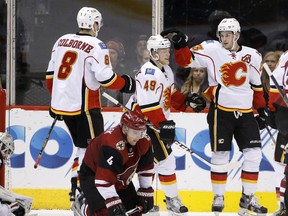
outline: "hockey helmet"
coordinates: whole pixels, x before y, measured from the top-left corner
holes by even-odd
[[[99,31],[103,25],[103,21],[101,13],[96,9],[91,7],[84,7],[80,9],[77,15],[77,17],[78,27],[84,29],[93,29],[94,22],[97,22],[99,27]]]
[[[135,130],[142,130],[146,129],[147,122],[148,121],[144,120],[142,113],[141,115],[138,111],[127,111],[122,115],[121,120],[121,125],[125,125],[129,128],[131,128]]]
[[[147,44],[147,48],[151,56],[151,52],[152,48],[156,53],[158,50],[158,49],[163,48],[170,48],[171,44],[169,40],[169,39],[162,37],[159,33],[158,35],[152,36],[148,39]]]
[[[240,32],[241,30],[239,22],[234,18],[224,18],[220,23],[218,26],[217,33],[218,34],[216,34],[218,38],[220,37],[219,34],[221,31],[231,31],[235,34],[237,32],[241,33]]]
[[[9,158],[14,152],[15,148],[13,139],[11,135],[7,133],[3,133],[1,134],[0,135],[0,149],[1,153],[4,158]]]

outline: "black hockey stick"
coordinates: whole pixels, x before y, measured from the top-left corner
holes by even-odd
[[[58,116],[56,115],[50,128],[45,140],[41,149],[35,162],[34,167],[36,169],[38,167],[40,160],[48,142],[53,129],[56,123]]]
[[[288,107],[288,99],[286,95],[282,90],[282,89],[279,85],[277,81],[271,71],[268,65],[266,64],[268,63],[264,63],[263,66],[265,69],[267,73],[272,80],[274,84],[278,91],[279,91],[280,95]]]
[[[268,126],[269,125],[265,125],[265,127],[274,145],[276,145],[276,141],[271,131]]]
[[[196,156],[197,158],[210,167],[216,170],[220,170],[227,171],[236,167],[239,167],[242,163],[239,161],[226,164],[214,164],[203,158],[184,144],[176,140],[175,139],[174,143],[184,150]],[[125,106],[118,101],[114,98],[108,94],[104,92],[102,95],[116,105],[121,107],[127,110],[131,110]],[[158,129],[152,124],[148,124],[149,127],[159,133],[159,129]]]
[[[139,206],[135,207],[136,208],[130,210],[126,212],[126,216],[133,215],[131,214],[137,213],[141,213],[143,211],[143,207],[142,206]]]

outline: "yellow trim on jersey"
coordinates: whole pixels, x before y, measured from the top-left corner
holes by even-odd
[[[56,109],[51,108],[52,111],[57,114],[60,115],[73,116],[81,114],[81,113],[80,109],[79,111],[72,112],[58,111],[54,110]]]
[[[226,184],[227,181],[225,180],[221,181],[217,180],[212,180],[210,181],[214,184],[219,184],[217,185],[222,184]]]
[[[275,93],[279,93],[278,89],[270,88],[269,91]]]
[[[251,88],[255,91],[263,91],[263,88],[261,87],[253,87]]]
[[[160,109],[161,109],[160,105],[157,105],[157,106],[145,108],[141,108],[141,109],[143,113],[155,110]]]
[[[95,136],[94,127],[93,126],[93,122],[89,111],[87,111],[86,114],[88,122],[90,133],[92,140]]]
[[[53,79],[54,75],[46,75],[46,77],[44,78],[49,79]]]
[[[253,180],[245,179],[242,178],[242,182],[248,183],[257,184],[257,180]]]
[[[109,82],[105,84],[102,84],[101,82],[101,86],[106,87],[111,85],[116,81],[118,76],[115,74],[114,73],[114,78]]]
[[[242,109],[230,108],[224,107],[220,105],[217,105],[218,108],[224,111],[232,112],[237,111],[244,113],[248,113],[253,111],[252,108],[248,109]]]
[[[170,185],[175,184],[178,182],[175,180],[167,182],[160,181],[161,183],[161,185]]]

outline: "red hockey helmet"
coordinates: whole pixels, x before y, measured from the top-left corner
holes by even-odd
[[[121,123],[123,126],[123,124],[130,128],[134,129],[135,130],[142,130],[146,129],[147,122],[143,117],[138,111],[127,111],[122,115],[121,119]]]

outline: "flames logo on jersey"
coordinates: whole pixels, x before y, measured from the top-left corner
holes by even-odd
[[[170,86],[166,88],[163,93],[164,102],[163,103],[163,107],[165,111],[169,110],[171,106],[171,88]]]
[[[233,62],[227,63],[222,66],[220,71],[222,74],[222,81],[225,86],[232,86],[230,85],[238,86],[243,85],[246,79],[247,67],[247,65],[242,61],[238,61],[240,62]]]

